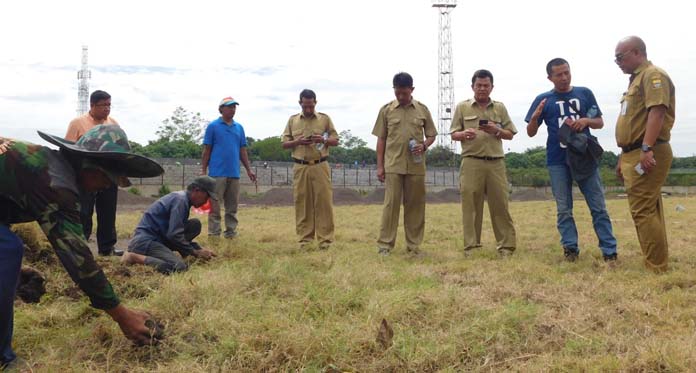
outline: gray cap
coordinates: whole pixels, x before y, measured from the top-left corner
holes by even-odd
[[[190,183],[188,187],[194,186],[199,188],[207,192],[211,199],[218,201],[217,193],[216,195],[215,190],[215,181],[212,177],[208,176],[199,176]]]

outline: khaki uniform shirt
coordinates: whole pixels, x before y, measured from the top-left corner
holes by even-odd
[[[409,149],[409,141],[412,137],[419,143],[423,143],[424,137],[435,137],[437,133],[431,114],[427,107],[418,101],[414,100],[408,105],[404,107],[400,106],[398,101],[394,100],[381,108],[373,130],[372,134],[380,138],[386,138],[386,146],[384,158],[385,173],[425,175],[425,155],[423,155],[423,162],[415,163]]]
[[[666,107],[666,113],[663,125],[657,139],[664,141],[670,141],[670,134],[675,118],[675,88],[670,78],[665,71],[653,65],[650,61],[646,61],[637,68],[631,76],[629,86],[622,99],[620,115],[618,116],[615,134],[616,134],[617,145],[621,147],[631,145],[642,141],[646,131],[648,116],[648,111],[651,107],[662,105]]]
[[[72,120],[69,125],[65,138],[67,140],[75,142],[81,137],[88,131],[94,127],[98,125],[105,124],[111,125],[118,124],[116,120],[109,116],[106,119],[98,121],[94,118],[88,113],[87,113]]]
[[[502,140],[493,135],[478,129],[479,125],[479,120],[489,120],[498,124],[501,129],[510,130],[513,134],[517,134],[517,130],[510,117],[503,103],[497,101],[491,100],[485,108],[481,108],[474,99],[470,99],[457,104],[450,129],[450,133],[461,131],[470,128],[477,129],[477,135],[475,139],[471,140],[461,141],[462,152],[462,156],[491,157],[504,157],[504,152],[502,144]]]
[[[312,135],[322,135],[326,132],[329,138],[337,139],[338,135],[329,116],[321,112],[318,112],[308,117],[302,113],[296,114],[290,117],[282,136],[282,142],[292,141],[301,136],[308,137]],[[329,155],[329,147],[324,145],[320,150],[316,149],[318,144],[314,143],[309,145],[300,145],[293,148],[292,153],[292,157],[296,159],[308,161],[316,161]]]

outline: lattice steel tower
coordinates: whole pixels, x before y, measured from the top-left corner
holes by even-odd
[[[81,70],[77,72],[78,86],[78,93],[77,114],[78,116],[84,114],[88,112],[90,107],[89,102],[89,80],[91,77],[91,71],[87,69],[88,53],[88,47],[85,45],[82,46],[82,51]]]
[[[438,133],[437,145],[450,148],[454,153],[456,145],[450,138],[449,133],[454,107],[454,87],[451,32],[451,22],[450,13],[456,6],[456,0],[434,0],[432,6],[438,9],[439,13],[439,40],[438,61],[439,75],[438,89],[439,93],[438,98]]]

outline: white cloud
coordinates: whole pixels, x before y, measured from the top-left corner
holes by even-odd
[[[415,97],[437,113],[437,13],[427,0],[281,1],[208,1],[186,2],[125,0],[115,3],[68,1],[3,2],[0,6],[0,51],[0,134],[40,142],[36,128],[62,135],[76,111],[76,79],[82,43],[90,46],[91,89],[103,89],[113,94],[113,113],[133,140],[143,143],[154,139],[157,126],[179,105],[213,120],[217,115],[216,106],[222,97],[232,95],[242,103],[236,116],[251,137],[259,138],[280,135],[289,115],[299,110],[296,97],[302,88],[312,88],[318,93],[318,109],[331,115],[339,131],[347,128],[374,147],[375,140],[370,134],[379,107],[393,98],[390,78],[398,71],[408,71],[415,77]],[[638,34],[647,42],[650,59],[669,72],[677,87],[677,122],[673,131],[675,154],[684,156],[693,154],[696,114],[688,103],[694,101],[695,35],[690,29],[688,3],[669,0],[660,2],[660,16],[648,0],[610,2],[594,0],[575,3],[552,3],[536,0],[522,2],[494,0],[483,3],[460,2],[452,14],[456,101],[470,97],[470,74],[478,68],[487,68],[495,74],[493,98],[504,102],[521,133],[505,147],[517,152],[546,142],[542,133],[531,140],[525,135],[523,118],[534,96],[551,88],[543,70],[547,60],[560,55],[571,62],[574,83],[592,88],[605,115],[606,128],[596,133],[606,149],[616,151],[613,134],[619,98],[628,80],[612,62],[615,43],[625,35]]]

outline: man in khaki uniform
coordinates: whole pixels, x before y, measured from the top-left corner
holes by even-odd
[[[462,151],[462,158],[460,170],[460,184],[465,252],[481,246],[481,237],[484,197],[487,197],[491,220],[499,254],[504,256],[512,254],[516,247],[516,235],[512,219],[508,210],[508,187],[502,139],[511,140],[517,131],[509,116],[504,104],[490,99],[490,94],[494,86],[492,73],[487,70],[477,70],[472,77],[472,87],[474,98],[462,102],[457,105],[450,129],[452,140],[461,141]]]
[[[636,228],[642,251],[645,256],[645,266],[656,272],[665,272],[668,268],[668,247],[661,194],[661,188],[667,177],[672,161],[672,150],[669,143],[671,130],[675,120],[675,88],[670,78],[664,70],[653,65],[647,58],[645,43],[639,37],[631,36],[620,40],[615,49],[615,62],[625,74],[630,74],[629,86],[623,97],[616,127],[617,145],[623,149],[617,167],[617,176],[623,177],[631,212]]]
[[[400,72],[393,77],[393,86],[396,99],[381,108],[372,133],[378,137],[377,146],[377,161],[378,179],[385,184],[385,197],[378,243],[378,247],[380,255],[388,255],[395,244],[401,203],[404,203],[404,227],[408,253],[419,255],[419,247],[423,239],[425,223],[425,151],[434,142],[437,132],[431,114],[426,106],[412,98],[413,86],[413,79],[408,73]]]
[[[329,146],[338,146],[338,135],[329,116],[319,112],[315,112],[316,96],[312,90],[306,89],[300,93],[299,103],[303,112],[290,117],[283,134],[283,148],[292,150],[292,156],[295,163],[293,170],[293,192],[295,205],[296,225],[296,231],[299,237],[300,248],[304,248],[314,240],[316,234],[320,249],[328,249],[334,240],[334,224],[333,217],[331,173],[328,163]]]

